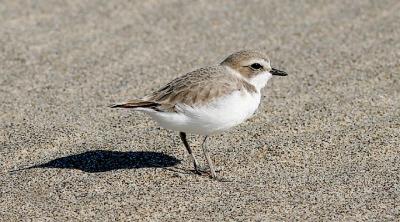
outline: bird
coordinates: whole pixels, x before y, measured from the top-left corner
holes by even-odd
[[[250,118],[257,110],[261,101],[261,91],[273,76],[287,76],[286,72],[272,67],[269,58],[264,52],[256,50],[243,50],[231,54],[217,65],[197,69],[174,79],[159,89],[141,98],[129,100],[125,102],[113,104],[110,108],[125,108],[146,113],[163,128],[179,132],[179,136],[192,159],[194,170],[197,174],[207,174],[214,179],[218,179],[214,165],[210,157],[206,140],[211,136],[223,132],[236,126]],[[206,170],[200,166],[187,139],[187,134],[196,134],[204,137],[201,144],[202,150],[208,165]]]

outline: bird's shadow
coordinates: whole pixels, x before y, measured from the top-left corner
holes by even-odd
[[[139,151],[133,152],[107,151],[106,150],[94,150],[55,159],[43,164],[32,166],[24,169],[41,168],[52,168],[73,169],[77,169],[85,172],[94,173],[103,172],[121,169],[155,168],[162,168],[175,166],[181,162],[180,160],[168,155],[158,152]]]

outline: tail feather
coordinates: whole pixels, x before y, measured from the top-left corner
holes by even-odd
[[[136,100],[132,100],[125,103],[121,103],[115,104],[108,106],[111,108],[155,108],[160,105],[159,103],[148,101],[141,100],[139,99],[134,99]]]

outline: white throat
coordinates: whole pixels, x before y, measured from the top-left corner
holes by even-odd
[[[249,83],[250,83],[256,87],[257,91],[259,91],[259,93],[261,89],[265,87],[268,81],[272,76],[269,72],[264,72],[257,75],[250,79]]]
[[[252,85],[256,88],[259,93],[261,89],[264,88],[268,81],[272,76],[269,72],[265,72],[261,73],[254,77],[249,80],[243,77],[240,73],[233,69],[227,66],[225,66],[231,74],[232,74],[244,80]]]

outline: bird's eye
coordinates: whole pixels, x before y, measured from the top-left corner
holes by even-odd
[[[252,65],[251,63],[251,68],[254,69],[258,70],[263,68],[263,66],[258,63],[253,63]]]

